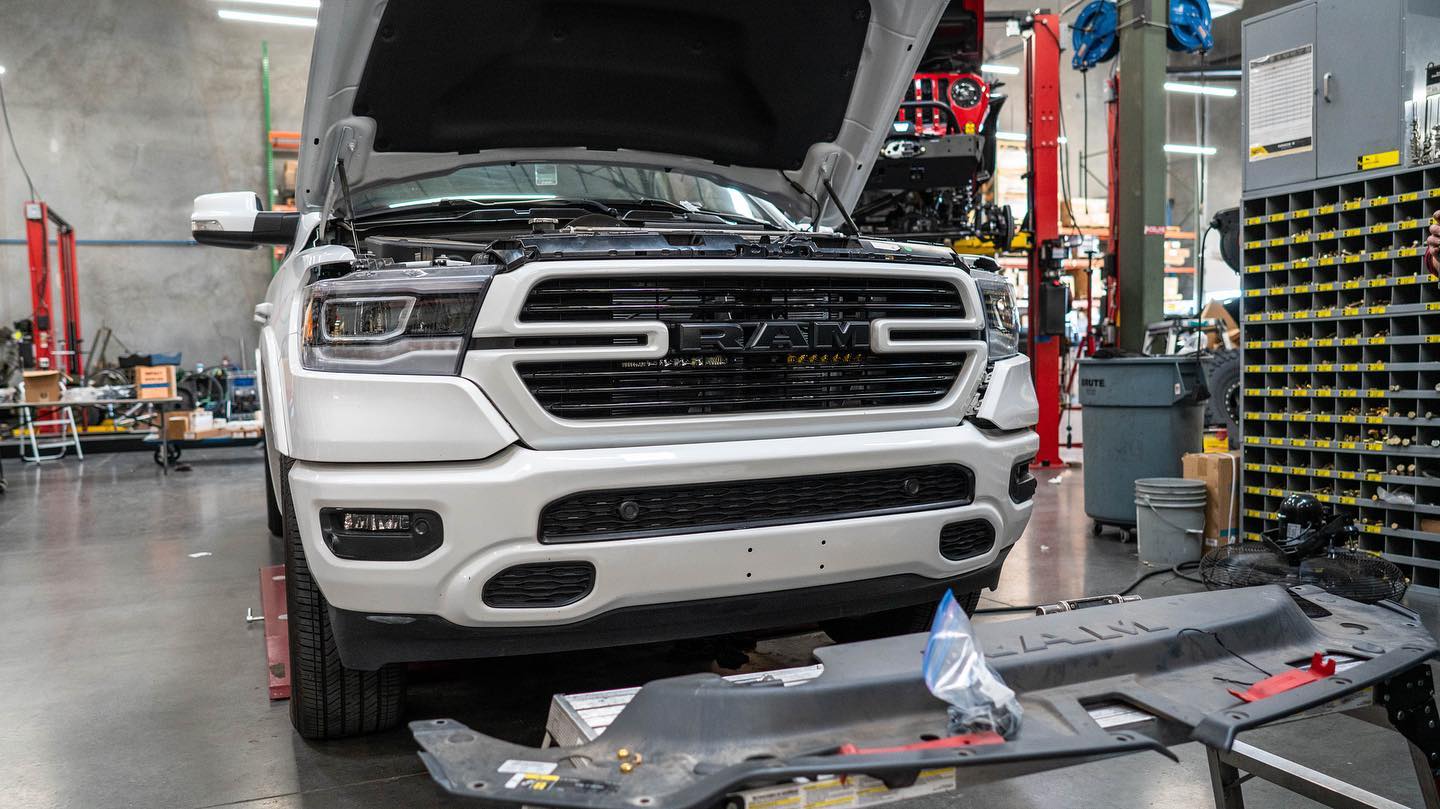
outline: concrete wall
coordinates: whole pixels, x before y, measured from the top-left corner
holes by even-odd
[[[15,140],[40,196],[74,225],[80,239],[187,240],[191,200],[199,193],[223,190],[263,190],[260,77],[261,41],[269,40],[274,128],[299,130],[311,43],[311,29],[219,20],[215,0],[8,0],[0,17],[0,64]],[[183,352],[185,362],[215,364],[225,355],[249,365],[257,334],[249,310],[262,298],[269,279],[269,263],[262,251],[240,251],[188,246],[81,246],[78,251],[82,324],[87,344],[97,327],[107,324],[127,347],[138,352]],[[0,327],[29,315],[31,308],[25,246],[0,244]],[[0,130],[0,238],[24,238],[22,206],[29,193],[7,137]]]

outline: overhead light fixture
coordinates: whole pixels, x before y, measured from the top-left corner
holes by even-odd
[[[320,0],[219,0],[223,2],[260,5],[300,9],[317,10],[320,8]]]
[[[1204,146],[1185,144],[1167,144],[1163,144],[1163,151],[1167,153],[1206,156],[1214,156],[1217,152],[1216,147]]]
[[[1217,19],[1233,12],[1237,11],[1241,8],[1238,3],[1233,4],[1226,2],[1210,2],[1210,8],[1212,19]]]
[[[283,15],[255,13],[222,9],[217,12],[220,19],[233,21],[283,25],[314,28],[317,23],[316,18],[298,17]]]
[[[981,72],[997,75],[1017,75],[1021,72],[1019,67],[1015,66],[992,64],[982,64],[980,67]]]
[[[1169,92],[1197,95],[1207,95],[1221,97],[1235,97],[1238,91],[1232,87],[1224,87],[1212,85],[1205,85],[1170,81],[1163,84],[1164,89]]]
[[[0,65],[0,75],[4,75],[6,71],[5,67],[2,65]]]

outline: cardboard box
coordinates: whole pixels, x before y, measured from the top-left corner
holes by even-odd
[[[134,370],[136,393],[136,399],[159,399],[172,398],[176,396],[176,389],[175,366],[167,365],[160,366],[136,366]]]
[[[1238,539],[1238,496],[1237,485],[1240,460],[1238,451],[1217,453],[1192,453],[1184,455],[1182,459],[1183,478],[1205,481],[1207,497],[1204,543],[1207,549],[1232,543]]]
[[[1432,517],[1421,517],[1419,521],[1419,529],[1423,532],[1440,534],[1440,518]]]
[[[165,423],[166,437],[170,440],[186,440],[187,435],[191,430],[191,424],[190,413],[186,412],[167,413]]]
[[[24,402],[58,402],[62,395],[61,376],[59,371],[55,370],[23,371]]]
[[[1211,300],[1201,311],[1201,319],[1211,319],[1219,321],[1229,337],[1232,345],[1239,346],[1240,329],[1239,325],[1230,315],[1221,302],[1217,300]],[[1222,344],[1218,334],[1212,332],[1208,334],[1208,344],[1211,349],[1217,348]]]

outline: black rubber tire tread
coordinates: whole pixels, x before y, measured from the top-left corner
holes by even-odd
[[[1226,427],[1234,442],[1239,440],[1239,417],[1240,353],[1234,350],[1220,350],[1212,353],[1204,362],[1206,381],[1210,396],[1206,403],[1205,419],[1207,424]]]
[[[262,456],[265,467],[265,491],[267,526],[269,533],[275,537],[284,537],[284,520],[282,512],[276,500],[274,493],[273,476],[271,472],[268,450]]]
[[[851,643],[892,636],[925,632],[930,629],[936,610],[937,604],[920,604],[872,614],[837,619],[821,622],[821,629],[837,643]],[[967,616],[973,616],[978,606],[980,591],[955,595]]]
[[[389,665],[377,671],[348,670],[341,662],[330,624],[327,602],[308,571],[288,481],[292,460],[281,458],[287,603],[292,690],[289,708],[293,727],[306,739],[338,739],[391,729],[402,722],[405,693],[405,670],[403,665]]]

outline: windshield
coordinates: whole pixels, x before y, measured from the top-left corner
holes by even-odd
[[[543,201],[549,199],[584,199],[615,203],[653,201],[673,203],[693,211],[709,211],[753,219],[794,230],[799,211],[783,212],[776,204],[753,193],[708,177],[660,168],[606,164],[521,162],[468,167],[443,175],[415,179],[358,190],[353,194],[356,213],[434,204],[448,199],[503,205],[508,202]]]

